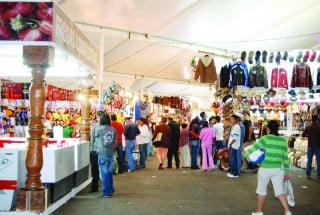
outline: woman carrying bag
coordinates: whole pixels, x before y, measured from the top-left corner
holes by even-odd
[[[264,135],[245,152],[245,156],[248,157],[252,153],[261,148],[263,148],[266,150],[265,154],[265,158],[262,162],[258,171],[258,177],[256,193],[257,193],[257,211],[252,213],[252,215],[263,215],[263,211],[266,200],[267,192],[267,188],[271,179],[275,195],[280,201],[284,209],[286,215],[293,215],[289,210],[286,194],[284,192],[283,185],[283,181],[290,179],[288,174],[289,172],[288,146],[286,140],[279,136],[278,129],[279,131],[279,125],[277,121],[273,120],[268,122],[267,129],[267,135]]]

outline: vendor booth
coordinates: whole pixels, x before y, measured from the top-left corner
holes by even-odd
[[[89,182],[89,140],[90,118],[89,113],[91,104],[88,99],[92,88],[92,78],[99,69],[99,52],[95,46],[70,20],[59,6],[52,1],[13,1],[7,2],[1,1],[0,5],[1,25],[0,37],[1,85],[1,95],[0,99],[1,111],[0,157],[1,161],[0,176],[1,185],[0,190],[1,214],[13,213],[22,214],[26,211],[30,213],[50,213],[86,186]],[[60,108],[79,111],[73,115],[82,114],[77,118],[69,119],[67,123],[78,124],[80,133],[73,138],[65,138],[62,134],[62,129],[54,131],[59,125],[48,126],[45,122],[49,120],[47,116],[49,110]],[[83,93],[84,99],[75,101],[75,93]],[[59,79],[70,80],[63,85],[55,86]],[[51,131],[54,135],[48,136]],[[14,81],[11,77],[17,77]],[[20,137],[16,137],[19,131]],[[62,113],[58,113],[60,118]]]

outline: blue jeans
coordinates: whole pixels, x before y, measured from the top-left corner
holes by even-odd
[[[217,153],[219,150],[220,149],[225,148],[225,145],[223,140],[222,140],[215,141],[215,144],[213,144],[213,151],[212,151],[214,155],[213,159],[215,164],[218,164],[219,162],[218,156]]]
[[[148,154],[146,155],[150,156],[153,156],[154,154],[154,147],[151,141],[148,143]]]
[[[200,141],[197,139],[192,139],[194,140],[190,140],[191,152],[191,168],[193,168],[198,167],[197,162],[197,158],[199,151]]]
[[[243,156],[242,155],[243,152],[242,151],[242,146],[241,146],[238,151],[237,157],[238,161],[237,165],[238,164],[239,175],[240,174],[241,170],[243,158],[242,160]]]
[[[135,169],[134,161],[133,156],[133,150],[135,146],[135,142],[137,141],[134,140],[126,140],[126,158],[128,167],[128,171],[134,171]]]
[[[239,157],[241,156],[239,156],[241,152],[241,150],[239,149],[235,149],[231,147],[229,148],[230,152],[230,173],[235,176],[240,176],[240,167],[241,161]]]
[[[122,143],[119,143],[117,147],[117,156],[118,154],[117,160],[119,168],[118,174],[119,173],[123,173],[124,169],[124,161],[123,154],[124,156],[123,152],[123,148]]]
[[[113,194],[114,193],[113,180],[113,156],[105,156],[99,155],[98,157],[98,161],[100,176],[100,178],[102,186],[102,195],[107,196],[109,196]]]
[[[307,164],[306,175],[309,175],[310,177],[311,173],[313,156],[314,154],[316,155],[317,169],[317,176],[320,176],[320,148],[314,147],[308,147],[307,154]]]
[[[146,144],[139,144],[139,149],[140,159],[140,163],[139,163],[142,168],[145,168],[146,167],[146,163],[145,163],[147,155],[147,153],[148,143],[144,143]]]
[[[217,151],[222,148],[225,148],[226,147],[223,140],[218,140],[220,141],[215,141],[216,151]]]

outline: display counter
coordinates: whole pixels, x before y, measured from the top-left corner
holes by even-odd
[[[41,179],[43,186],[48,188],[48,202],[53,203],[71,191],[75,187],[89,179],[89,145],[86,143],[82,143],[77,139],[66,139],[60,140],[48,139],[48,144],[43,146],[43,166],[41,170]],[[0,141],[2,144],[3,148],[0,148],[0,179],[1,183],[0,190],[7,193],[6,195],[6,200],[2,198],[5,195],[0,195],[1,206],[0,211],[7,211],[11,209],[15,201],[15,197],[17,188],[23,187],[26,179],[26,174],[27,174],[25,162],[26,159],[27,145],[24,138],[1,138]]]
[[[26,150],[17,148],[16,149],[6,148],[0,148],[0,206],[0,211],[9,211],[14,207],[15,203],[16,193],[16,189],[23,186],[26,179],[27,172],[25,166]]]
[[[74,178],[73,176],[74,182],[73,186],[77,186],[82,183],[88,179],[89,171],[90,158],[89,155],[90,154],[89,149],[89,144],[87,143],[80,144],[78,139],[70,139],[68,143],[74,146],[74,154],[75,152],[74,161]]]

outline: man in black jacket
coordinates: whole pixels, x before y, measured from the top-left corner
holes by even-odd
[[[168,117],[168,126],[170,127],[172,135],[170,140],[170,144],[168,149],[167,160],[168,158],[168,163],[167,168],[172,168],[172,159],[174,155],[174,157],[177,170],[180,166],[180,162],[178,153],[179,145],[180,131],[180,127],[178,123],[171,117]]]

